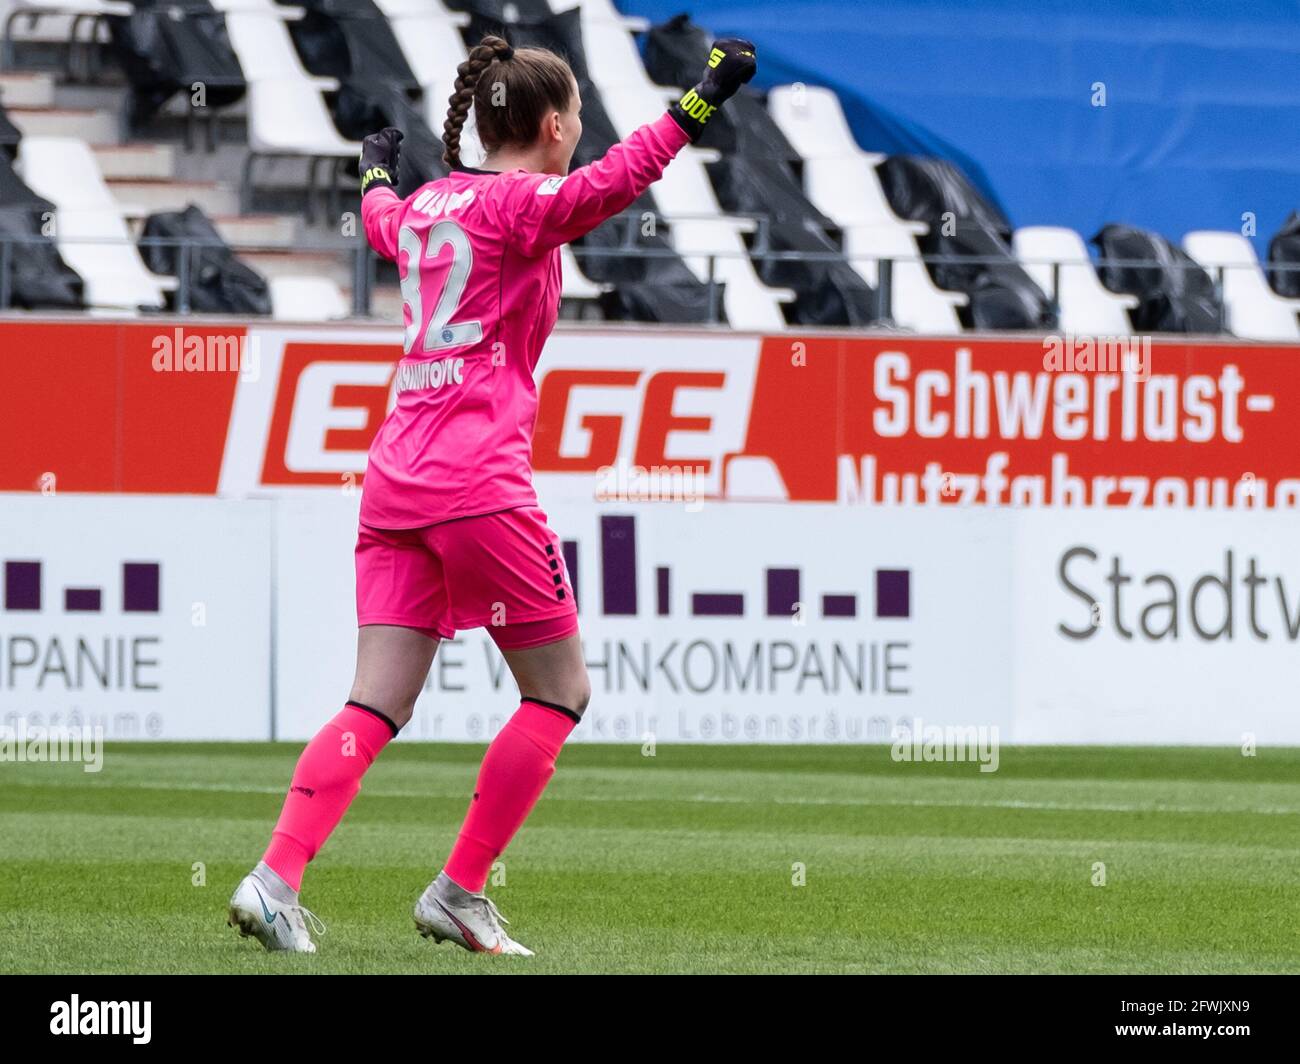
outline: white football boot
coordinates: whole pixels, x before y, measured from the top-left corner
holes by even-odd
[[[414,922],[420,934],[437,942],[449,940],[470,951],[504,955],[533,956],[534,952],[514,941],[507,935],[502,926],[508,922],[499,912],[492,901],[483,894],[472,894],[457,885],[442,872],[426,889],[415,905]]]
[[[228,923],[239,930],[241,937],[256,937],[268,951],[281,951],[315,953],[316,947],[307,928],[308,920],[318,935],[324,933],[326,927],[315,915],[297,902],[287,903],[276,899],[268,885],[255,871],[245,877],[237,887],[230,901]]]

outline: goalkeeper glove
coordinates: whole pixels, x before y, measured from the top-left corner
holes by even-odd
[[[363,139],[359,167],[362,197],[371,189],[382,185],[392,188],[396,187],[399,150],[398,146],[403,137],[401,131],[393,127],[388,127]]]
[[[687,91],[680,100],[669,107],[669,113],[694,142],[703,134],[706,124],[716,111],[718,107],[738,91],[740,85],[749,81],[756,71],[755,45],[745,39],[726,38],[715,42],[711,51],[703,80],[693,88]]]

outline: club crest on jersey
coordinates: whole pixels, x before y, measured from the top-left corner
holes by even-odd
[[[536,190],[536,194],[540,196],[552,196],[557,194],[566,177],[562,176],[557,176],[548,178],[539,185]]]

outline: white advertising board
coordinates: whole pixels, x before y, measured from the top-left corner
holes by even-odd
[[[1017,513],[1012,614],[1016,617],[1014,674],[1016,707],[1015,742],[1227,744],[1300,743],[1300,559],[1296,518],[1283,513],[1136,513],[1082,510]]]
[[[269,738],[272,503],[198,498],[7,494],[0,497],[0,564],[3,568],[3,600],[0,604],[0,724],[9,727],[102,727],[105,739],[260,739]]]
[[[919,510],[869,514],[835,507],[727,504],[609,503],[548,507],[574,583],[594,698],[574,739],[600,741],[887,742],[895,725],[917,717],[935,723],[1010,725],[1009,523],[985,511],[932,515]],[[357,499],[334,493],[281,500],[277,539],[277,736],[306,738],[345,700],[352,677],[355,631],[353,557]],[[405,735],[416,739],[483,740],[495,732],[517,705],[517,692],[486,630],[473,630],[443,644]]]

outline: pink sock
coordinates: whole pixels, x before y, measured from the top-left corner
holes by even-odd
[[[359,791],[362,776],[396,732],[386,717],[350,702],[308,743],[297,764],[289,791],[263,861],[296,891],[301,888],[302,872],[327,839]]]
[[[555,769],[555,759],[577,722],[564,711],[526,698],[490,745],[483,760],[470,808],[445,868],[446,875],[462,889],[474,893],[482,891],[494,860],[504,851],[537,802]]]

